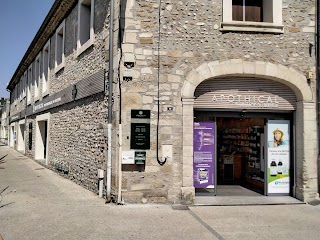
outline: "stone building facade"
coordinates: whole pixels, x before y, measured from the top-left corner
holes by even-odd
[[[193,179],[193,129],[194,117],[197,101],[195,92],[201,83],[214,83],[216,79],[237,79],[241,82],[241,77],[249,77],[257,81],[272,81],[289,87],[296,96],[296,105],[294,112],[295,145],[291,151],[294,156],[295,174],[292,187],[292,196],[307,202],[318,197],[317,162],[317,135],[315,81],[315,14],[315,1],[263,1],[270,2],[263,6],[263,14],[266,18],[262,22],[232,21],[232,1],[159,1],[151,0],[143,1],[126,0],[125,13],[124,36],[122,51],[125,57],[133,53],[136,62],[132,70],[132,81],[122,83],[122,115],[126,116],[123,120],[123,149],[130,150],[130,141],[125,137],[130,135],[130,122],[129,118],[131,109],[151,109],[151,148],[147,152],[145,172],[123,172],[123,198],[133,200],[175,202],[194,202],[195,190]],[[160,97],[159,146],[156,145],[157,112],[158,88]],[[161,159],[169,157],[165,165],[160,166],[155,158],[158,147]],[[245,109],[238,108],[231,109],[223,108],[219,111],[231,111],[237,113]],[[202,106],[207,111],[219,110],[209,106]],[[162,150],[169,145],[169,150]]]
[[[7,99],[2,98],[1,101],[0,111],[1,115],[0,132],[0,142],[7,145],[8,143],[8,138],[9,120],[9,115],[10,103],[9,99],[5,98]]]
[[[318,198],[316,93],[315,88],[315,1],[272,0],[263,2],[259,7],[260,21],[234,20],[232,0],[203,1],[186,1],[128,0],[115,2],[114,39],[114,49],[113,110],[114,114],[112,138],[112,181],[113,192],[118,198],[118,202],[169,203],[194,203],[197,194],[194,184],[194,123],[198,113],[203,113],[205,118],[234,116],[245,113],[268,120],[289,117],[291,130],[290,163],[292,173],[290,183],[290,195],[306,202]],[[99,83],[107,84],[109,34],[108,21],[109,1],[94,0],[94,43],[80,54],[76,39],[79,21],[79,5],[84,1],[61,1],[57,0],[19,66],[8,87],[11,92],[11,146],[31,157],[64,176],[97,193],[98,169],[105,169],[107,132],[107,97]],[[61,24],[64,19],[65,48],[64,67],[57,70],[55,52],[50,50],[50,66],[48,86],[49,95],[45,97],[40,94],[35,98],[35,83],[30,85],[30,106],[27,102],[29,87],[20,87],[25,80],[28,84],[28,71],[41,51],[48,49],[46,44],[49,40],[50,49],[56,49],[56,36],[61,34]],[[271,86],[270,94],[276,98],[275,89],[286,91],[286,105],[259,107],[246,100],[249,107],[225,105],[231,99],[214,104],[206,99],[221,82],[229,86],[219,89],[232,96],[230,89],[237,91],[242,87],[261,97],[264,86]],[[142,147],[135,145],[141,130],[151,133],[142,136],[147,138]],[[40,149],[37,140],[47,131],[47,146],[40,142]],[[141,154],[138,162],[127,161]],[[257,83],[262,89],[252,89]],[[25,132],[24,137],[19,137],[19,132]]]
[[[12,78],[8,87],[11,92],[11,116],[10,120],[11,132],[10,146],[65,177],[94,192],[98,192],[98,180],[97,176],[98,170],[104,167],[106,147],[106,138],[107,98],[105,94],[105,88],[107,72],[107,48],[106,41],[108,28],[107,17],[108,5],[106,1],[99,0],[83,1],[72,1],[56,0]]]

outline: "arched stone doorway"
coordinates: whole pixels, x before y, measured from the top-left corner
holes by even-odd
[[[212,79],[223,76],[246,76],[259,77],[265,79],[269,79],[284,84],[293,90],[297,98],[296,109],[295,129],[297,138],[295,140],[295,154],[296,158],[295,175],[295,185],[293,191],[293,195],[297,198],[306,202],[318,197],[317,180],[317,140],[316,107],[312,90],[303,74],[291,68],[266,62],[248,62],[235,59],[228,61],[217,61],[205,63],[195,69],[191,70],[184,81],[181,94],[183,110],[183,163],[182,196],[182,201],[186,203],[190,203],[194,202],[195,192],[193,185],[193,122],[194,100],[194,94],[195,90],[199,84],[208,79]]]

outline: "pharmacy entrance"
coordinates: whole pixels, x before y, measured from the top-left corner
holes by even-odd
[[[228,113],[222,112],[195,111],[194,134],[194,185],[196,189],[196,195],[240,196],[273,195],[291,195],[290,189],[293,182],[294,171],[293,156],[293,123],[293,113],[268,113],[232,112]]]
[[[193,178],[196,196],[255,196],[264,195],[268,196],[277,195],[286,196],[291,195],[294,183],[294,150],[295,96],[291,89],[279,83],[266,80],[257,82],[255,78],[247,78],[234,80],[228,79],[230,86],[226,88],[226,79],[220,79],[212,81],[206,81],[200,84],[195,92],[193,142]]]

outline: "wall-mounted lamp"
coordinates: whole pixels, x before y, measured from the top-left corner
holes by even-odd
[[[74,101],[77,95],[77,89],[76,85],[73,85],[72,92],[72,98]]]
[[[134,54],[130,53],[125,53],[124,56],[124,66],[129,69],[133,68],[135,64],[135,58]]]
[[[313,74],[311,70],[309,70],[306,77],[307,79],[307,83],[310,84],[311,82],[312,77],[313,79]]]

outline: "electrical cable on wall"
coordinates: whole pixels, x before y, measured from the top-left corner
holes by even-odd
[[[159,158],[159,129],[160,111],[160,50],[161,32],[161,20],[160,22],[161,16],[161,0],[159,0],[158,22],[158,29],[159,33],[158,38],[158,45],[157,49],[158,53],[157,52],[158,57],[157,59],[158,63],[157,80],[157,120],[156,139],[156,155],[157,161],[160,166],[162,166],[166,163],[167,159],[166,157],[162,162]]]

